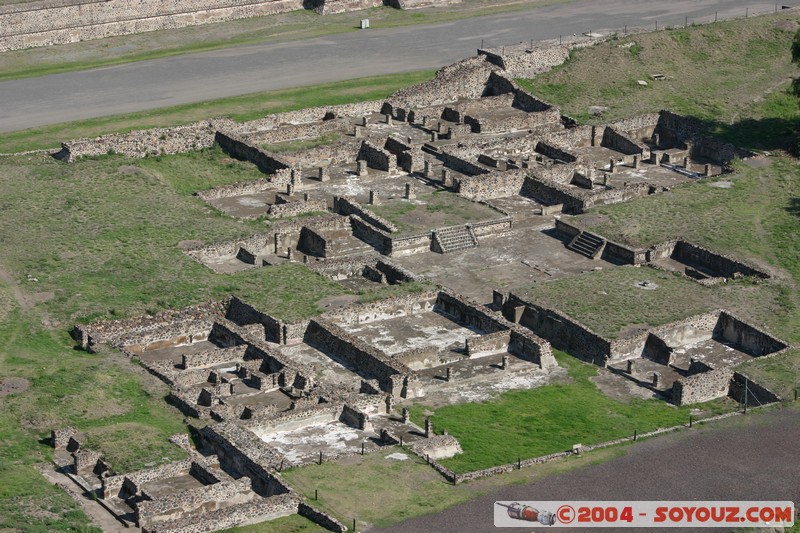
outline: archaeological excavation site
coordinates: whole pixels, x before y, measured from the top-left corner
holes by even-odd
[[[54,156],[66,165],[111,154],[132,158],[167,157],[215,148],[264,177],[198,191],[193,199],[227,219],[261,222],[265,230],[234,240],[182,243],[181,254],[212,272],[231,277],[295,265],[353,292],[371,290],[380,296],[361,300],[357,296],[330,302],[317,317],[291,321],[241,295],[132,318],[76,325],[72,331],[78,350],[116,349],[170,388],[165,401],[184,415],[191,431],[169,439],[187,458],[135,471],[123,471],[87,444],[80,431],[71,427],[53,429],[51,441],[59,468],[122,524],[150,533],[212,531],[299,514],[326,530],[346,531],[353,526],[292,486],[283,473],[353,456],[399,452],[417,456],[452,485],[637,439],[628,435],[571,445],[536,457],[522,457],[478,469],[453,468],[447,461],[468,451],[458,435],[436,425],[435,408],[486,401],[505,391],[554,387],[569,379],[565,362],[600,368],[604,387],[678,408],[722,400],[745,409],[779,402],[782,397],[734,368],[741,363],[784,353],[790,346],[762,326],[723,308],[652,326],[630,315],[623,324],[602,327],[540,295],[541,288],[574,281],[601,280],[602,294],[580,296],[611,301],[626,293],[655,307],[674,284],[711,295],[736,283],[770,284],[774,272],[676,235],[647,247],[636,247],[594,229],[592,214],[602,206],[655,200],[675,189],[702,191],[710,182],[735,175],[733,162],[761,157],[715,137],[701,121],[665,111],[585,126],[516,82],[565,63],[573,48],[596,44],[589,39],[569,46],[552,43],[479,50],[477,55],[441,69],[432,80],[400,91],[384,100],[290,111],[243,123],[219,117],[180,127],[143,130],[65,142]],[[79,35],[55,28],[0,40],[8,49],[124,32],[127,22],[99,21]],[[217,11],[293,7],[301,2],[215,2],[221,5],[203,16],[212,22]],[[302,2],[324,13],[378,2]],[[682,424],[640,433],[637,438],[683,429]],[[170,23],[183,24],[184,15],[170,14]]]

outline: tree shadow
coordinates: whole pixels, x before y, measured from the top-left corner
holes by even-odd
[[[717,122],[710,123],[709,132],[716,136],[739,147],[751,150],[769,151],[774,150],[785,150],[797,156],[798,134],[798,129],[800,122],[797,118],[788,118],[770,117],[759,119],[748,119],[732,124],[724,124]]]
[[[796,217],[800,219],[800,197],[791,197],[790,200],[790,205],[786,207],[787,212]]]

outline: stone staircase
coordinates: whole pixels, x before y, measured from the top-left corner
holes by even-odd
[[[438,253],[446,254],[477,247],[478,241],[471,227],[465,225],[439,229],[433,231],[432,250]]]
[[[584,231],[577,235],[567,246],[567,248],[573,251],[591,259],[595,259],[600,256],[605,246],[606,242],[605,240],[593,234]]]

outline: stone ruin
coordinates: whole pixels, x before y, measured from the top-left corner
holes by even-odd
[[[103,505],[122,520],[148,531],[193,531],[199,523],[213,530],[299,512],[329,530],[344,531],[346,527],[313,507],[283,481],[281,470],[403,444],[454,483],[572,454],[571,450],[463,475],[451,472],[437,461],[462,451],[456,438],[414,425],[406,407],[412,399],[475,401],[483,391],[537,386],[559,372],[550,345],[598,365],[680,406],[726,396],[752,404],[775,402],[777,396],[731,368],[740,362],[781,353],[788,345],[725,311],[716,311],[618,339],[605,339],[564,313],[525,300],[517,290],[539,281],[627,265],[673,270],[707,286],[744,276],[767,280],[769,275],[753,266],[678,238],[643,250],[615,243],[577,224],[569,217],[599,205],[628,201],[729,171],[732,159],[752,155],[709,137],[698,122],[666,111],[595,126],[583,126],[517,85],[511,77],[520,72],[539,72],[565,60],[570,47],[553,46],[506,53],[490,50],[442,69],[433,80],[398,92],[387,100],[295,111],[241,124],[226,119],[63,143],[57,157],[65,161],[112,152],[134,157],[197,150],[217,144],[232,157],[254,164],[265,177],[199,192],[197,196],[232,217],[272,219],[268,230],[243,239],[198,245],[185,253],[221,274],[295,261],[352,289],[422,280],[436,282],[438,290],[331,309],[316,318],[286,322],[235,297],[147,317],[75,327],[74,336],[84,350],[103,343],[121,350],[170,387],[168,402],[205,426],[196,432],[197,449],[176,436],[190,458],[139,472],[118,475],[97,453],[80,449],[79,436],[72,428],[54,432],[53,441],[63,471],[101,496]],[[387,207],[424,207],[434,193],[447,198],[470,219],[455,225],[433,218],[421,222],[381,215]],[[314,149],[282,149],[299,139],[321,141]],[[502,286],[487,304],[481,303],[492,286]]]
[[[313,508],[281,479],[281,470],[369,451],[388,445],[408,444],[415,453],[438,460],[462,451],[453,436],[436,436],[429,425],[421,429],[411,422],[406,408],[398,414],[395,401],[437,393],[437,389],[480,386],[518,375],[545,375],[557,367],[548,343],[489,309],[445,290],[441,290],[336,309],[310,320],[286,324],[236,298],[146,317],[75,327],[74,338],[88,351],[98,344],[112,345],[136,360],[172,389],[167,400],[189,416],[208,421],[197,435],[198,449],[191,447],[185,435],[174,440],[189,453],[189,458],[137,472],[118,474],[95,452],[81,449],[77,433],[72,427],[53,432],[52,441],[62,471],[87,490],[97,492],[103,506],[123,522],[154,532],[189,531],[200,524],[216,529],[298,513],[335,532],[347,529],[333,518]],[[396,336],[387,341],[379,339],[384,329]]]

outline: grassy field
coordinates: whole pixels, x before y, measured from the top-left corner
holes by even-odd
[[[238,121],[254,120],[270,114],[318,106],[342,104],[386,98],[399,89],[429,80],[434,76],[435,71],[419,71],[408,73],[363,78],[295,89],[259,93],[157,109],[149,111],[118,115],[65,123],[7,133],[0,136],[0,153],[14,153],[23,151],[45,149],[57,149],[61,142],[81,137],[94,137],[109,133],[126,132],[131,130],[180,125],[215,117],[226,116]]]
[[[567,367],[571,380],[570,384],[556,384],[529,390],[505,392],[498,399],[488,402],[447,406],[436,410],[431,417],[435,429],[438,433],[445,429],[460,441],[464,453],[440,462],[457,472],[466,472],[571,449],[572,445],[579,443],[590,445],[630,435],[636,430],[641,433],[661,427],[669,427],[686,423],[689,415],[689,407],[678,408],[659,400],[632,399],[628,403],[612,399],[599,390],[589,379],[598,373],[597,367],[581,362],[562,352],[554,351],[560,366]],[[711,413],[732,408],[724,402],[711,402],[702,406]],[[412,407],[412,415],[418,424],[423,421],[424,406]]]
[[[537,94],[561,107],[564,113],[586,123],[600,123],[619,118],[666,109],[708,120],[719,134],[754,148],[769,149],[785,147],[796,122],[796,100],[784,92],[795,69],[791,64],[791,41],[800,18],[794,14],[769,16],[621,37],[574,53],[566,64],[523,84]],[[608,108],[601,118],[589,115],[590,106],[603,106]],[[667,75],[666,81],[654,81],[650,76],[657,73]],[[639,86],[638,80],[647,80],[647,87]]]
[[[93,68],[195,52],[209,51],[249,44],[298,40],[355,31],[359,28],[361,19],[370,18],[371,28],[388,28],[414,25],[444,23],[483,15],[514,12],[543,6],[568,2],[573,0],[465,0],[456,10],[448,7],[406,11],[383,7],[353,12],[322,16],[306,10],[220,23],[116,37],[70,44],[0,53],[0,80],[28,77]],[[0,4],[17,2],[0,0]],[[480,40],[476,37],[476,48]]]
[[[330,512],[350,528],[354,517],[359,531],[368,527],[387,527],[416,516],[438,512],[486,493],[498,487],[511,484],[529,483],[543,477],[616,457],[624,453],[624,447],[599,451],[595,453],[540,465],[456,486],[452,486],[422,460],[403,448],[395,447],[380,450],[365,456],[355,456],[286,471],[283,476],[298,491],[311,499],[313,504]],[[402,461],[386,457],[394,453],[400,453],[409,457]],[[320,500],[313,501],[316,489]]]

